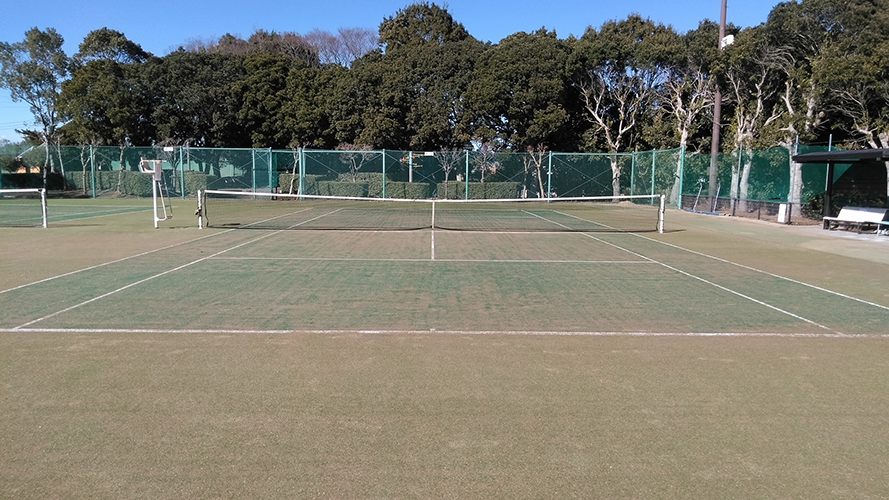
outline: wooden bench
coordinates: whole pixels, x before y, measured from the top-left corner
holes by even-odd
[[[882,208],[858,207],[843,207],[840,211],[837,217],[823,217],[823,228],[827,230],[835,229],[841,226],[848,229],[855,227],[860,234],[863,227],[867,227],[874,226],[880,234],[889,229],[889,210]]]

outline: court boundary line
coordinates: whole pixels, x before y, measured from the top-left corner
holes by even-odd
[[[180,270],[210,259],[216,256],[239,248],[273,236],[282,232],[283,230],[269,232],[256,238],[235,245],[215,253],[159,273],[126,285],[87,300],[25,323],[13,329],[19,329],[37,323],[91,303],[152,280]],[[301,222],[300,224],[306,223],[336,212],[336,210],[309,220]],[[229,231],[220,232],[200,238],[200,239],[226,233]]]
[[[686,248],[670,243],[661,241],[638,234],[633,235],[637,237],[683,251],[721,262],[766,275],[771,277],[807,287],[826,293],[889,311],[889,306],[886,306],[822,287],[776,274],[732,261]]]
[[[519,264],[523,263],[544,264],[626,264],[635,265],[642,264],[649,265],[656,263],[649,260],[624,261],[620,260],[560,260],[556,259],[552,260],[529,259],[525,260],[511,259],[434,259],[435,262],[450,263],[504,263]],[[238,260],[301,261],[336,262],[396,262],[419,263],[428,263],[431,259],[419,258],[352,258],[344,257],[340,258],[334,257],[213,257],[213,260]]]
[[[155,329],[145,328],[125,329],[103,328],[39,328],[18,327],[14,328],[0,328],[0,333],[59,333],[68,334],[91,333],[137,333],[160,334],[214,334],[223,335],[246,334],[270,334],[361,335],[454,335],[550,336],[619,337],[678,337],[701,338],[821,338],[844,339],[889,339],[889,334],[848,334],[824,332],[808,333],[768,332],[701,332],[607,331],[560,331],[528,330],[463,330],[355,329],[220,329]]]
[[[624,251],[657,264],[674,272],[688,277],[747,300],[777,312],[839,335],[845,335],[837,330],[763,301],[747,295],[675,267],[643,255],[637,252],[622,247],[616,244],[610,243],[588,233],[580,233],[586,237]],[[558,212],[562,215],[579,219],[586,220],[579,217],[569,214]],[[554,224],[561,225],[559,222],[552,221]],[[648,238],[646,238],[651,241],[658,241]]]
[[[103,263],[90,266],[36,281],[16,286],[8,289],[0,290],[0,295],[28,287],[33,286],[80,273],[123,262],[132,259],[148,255],[198,241],[227,233],[235,230],[231,229],[222,232],[201,236],[197,238],[155,249],[143,252]]]

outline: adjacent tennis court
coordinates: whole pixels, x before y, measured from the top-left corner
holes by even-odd
[[[889,421],[889,238],[826,233],[815,227],[794,227],[668,211],[663,234],[649,215],[614,218],[586,205],[522,206],[517,212],[486,205],[459,207],[460,215],[437,214],[461,227],[440,227],[412,209],[374,205],[374,223],[365,219],[369,211],[332,224],[353,207],[322,200],[283,202],[287,216],[269,215],[199,229],[192,201],[174,200],[175,217],[154,230],[145,200],[114,200],[111,208],[102,200],[64,200],[95,216],[51,222],[48,228],[0,228],[0,337],[2,342],[4,494],[20,497],[76,496],[455,496],[882,496],[889,493],[886,476]],[[640,221],[649,229],[622,230],[616,221]]]

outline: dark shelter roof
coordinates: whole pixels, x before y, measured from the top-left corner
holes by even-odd
[[[889,161],[889,149],[870,149],[866,150],[857,150],[841,151],[819,152],[796,155],[792,157],[793,161],[799,163],[843,163],[877,161]]]

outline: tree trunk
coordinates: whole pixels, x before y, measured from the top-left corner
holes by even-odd
[[[741,172],[739,187],[739,209],[745,212],[748,210],[747,199],[748,201],[749,183],[749,178],[752,165],[752,159],[748,158],[743,164],[743,168]]]
[[[674,180],[670,195],[670,201],[672,205],[682,208],[681,205],[681,195],[680,190],[683,171],[683,161],[685,153],[685,148],[683,144],[680,149],[680,153],[676,163],[676,168],[674,174]]]
[[[620,196],[621,167],[617,156],[612,156],[610,159],[610,164],[612,172],[612,184],[613,196],[616,197]]]
[[[792,217],[798,217],[802,215],[801,205],[802,203],[801,199],[803,186],[801,164],[790,160],[790,187],[787,200],[791,207],[791,211],[790,213]]]

